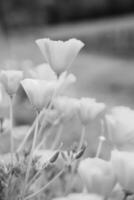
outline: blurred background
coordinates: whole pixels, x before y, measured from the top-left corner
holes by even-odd
[[[73,96],[88,96],[97,98],[100,101],[108,103],[108,105],[124,105],[134,107],[134,0],[0,0],[0,64],[1,68],[5,67],[6,60],[17,60],[19,69],[19,62],[30,59],[36,65],[41,63],[45,60],[35,43],[35,39],[47,37],[54,39],[66,40],[74,37],[82,40],[85,44],[85,46],[76,60],[73,64],[71,71],[77,76],[77,83],[70,91]]]
[[[95,96],[101,100],[113,104],[124,104],[133,106],[134,96],[134,80],[133,76],[134,72],[134,0],[55,0],[0,0],[0,64],[2,68],[6,60],[13,59],[20,61],[30,59],[34,62],[35,65],[44,61],[42,56],[35,43],[35,39],[44,37],[48,37],[52,39],[57,39],[66,40],[73,37],[80,39],[85,42],[85,46],[80,55],[76,60],[72,69],[73,72],[79,77],[76,85],[76,89],[79,95]]]

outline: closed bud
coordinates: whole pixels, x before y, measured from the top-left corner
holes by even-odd
[[[23,78],[23,72],[18,70],[2,70],[0,74],[0,80],[4,87],[7,93],[11,96],[16,93],[18,88],[19,88],[20,82]]]

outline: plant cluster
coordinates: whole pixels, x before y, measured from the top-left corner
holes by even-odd
[[[47,64],[43,64],[46,71],[45,78],[41,80],[38,69],[22,70],[2,70],[0,73],[1,88],[0,93],[0,108],[1,132],[3,132],[3,120],[8,117],[10,118],[9,126],[10,132],[10,149],[9,153],[1,155],[0,164],[0,200],[7,200],[50,199],[56,198],[58,200],[66,199],[108,199],[117,189],[121,191],[124,199],[129,195],[133,195],[134,191],[134,175],[133,171],[134,167],[134,135],[133,137],[134,126],[133,122],[134,116],[134,111],[129,108],[121,106],[115,107],[106,112],[107,106],[103,103],[99,103],[94,99],[86,97],[77,98],[65,96],[65,91],[70,85],[76,81],[76,76],[68,72],[76,56],[84,45],[81,41],[75,39],[71,39],[65,42],[61,41],[53,41],[49,39],[39,39],[36,42],[44,56]],[[13,111],[13,101],[20,86],[23,88],[31,104],[36,115],[36,117],[32,125],[16,147],[14,142]],[[89,158],[81,159],[86,149],[85,136],[88,124],[92,122],[96,117],[100,117],[102,131],[99,140],[99,144],[94,158]],[[78,144],[74,144],[69,150],[62,150],[62,146],[60,140],[65,122],[70,120],[74,117],[78,118],[81,124],[81,136]],[[100,157],[103,143],[108,137],[111,142],[113,147],[109,160],[105,160]],[[47,139],[56,125],[57,131],[55,134],[55,139],[52,141],[49,149],[46,148]],[[83,184],[77,186],[81,179]],[[104,135],[107,131],[107,136]]]

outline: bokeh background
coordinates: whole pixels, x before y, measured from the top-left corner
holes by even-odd
[[[35,39],[44,37],[48,37],[52,39],[59,39],[64,40],[75,37],[85,42],[85,47],[74,64],[72,71],[78,75],[78,80],[76,88],[80,95],[86,95],[95,96],[101,100],[113,104],[124,104],[133,106],[134,95],[134,79],[133,77],[134,69],[134,1],[132,0],[54,0],[0,0],[0,7],[0,63],[2,68],[5,61],[15,59],[19,61],[30,59],[36,64],[38,64],[44,61],[42,56],[35,44]]]
[[[77,76],[77,82],[70,92],[74,96],[88,96],[97,98],[98,100],[106,103],[110,106],[117,105],[124,105],[134,107],[134,0],[0,0],[0,68],[6,67],[7,60],[17,60],[19,69],[19,63],[25,60],[32,60],[35,66],[45,61],[44,59],[35,43],[35,39],[47,37],[58,40],[66,40],[74,37],[82,40],[85,44],[85,46],[76,60],[73,64],[71,71]],[[16,118],[18,120],[23,110],[24,113],[23,118],[30,117],[25,111],[18,106],[15,107],[17,111]],[[10,63],[8,62],[9,67],[12,67]]]

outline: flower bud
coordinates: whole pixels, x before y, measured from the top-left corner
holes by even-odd
[[[4,87],[7,93],[11,96],[16,93],[18,88],[20,84],[20,82],[23,78],[23,73],[22,71],[14,70],[2,70],[0,74],[0,80]]]
[[[68,69],[79,52],[80,50],[84,45],[84,43],[79,40],[75,39],[71,39],[67,41],[63,42],[64,41],[54,41],[47,38],[48,39],[40,39],[36,40],[36,42],[42,52],[45,57],[46,60],[55,72],[58,76],[59,75],[63,72]]]
[[[107,196],[107,197],[111,194],[112,190],[115,185],[116,181],[115,175],[110,162],[97,158],[88,158],[81,161],[78,168],[78,172],[84,183],[90,193],[94,193],[99,194],[103,196]]]
[[[113,166],[114,171],[117,177],[118,182],[120,183],[124,190],[128,191],[126,192],[134,193],[134,152],[129,152],[114,150],[111,155],[111,162]]]
[[[105,109],[105,104],[103,103],[97,103],[95,99],[87,98],[81,98],[79,102],[79,105],[78,114],[82,123],[86,125],[87,124],[92,120],[101,112]]]
[[[127,107],[119,106],[118,107],[114,107],[111,111],[109,115],[108,113],[105,118],[106,119],[106,123],[109,135],[109,139],[110,139],[114,146],[120,150],[134,150],[134,136],[133,138],[134,132],[134,110],[131,109]]]

